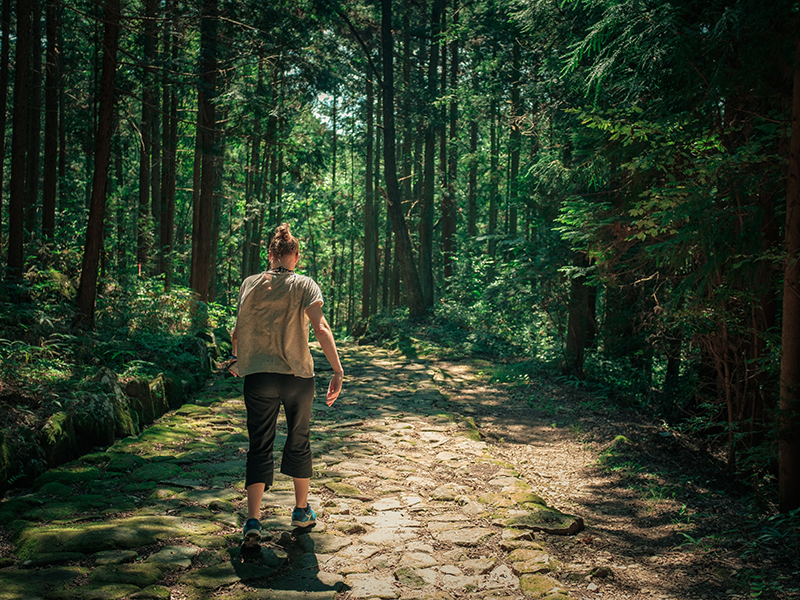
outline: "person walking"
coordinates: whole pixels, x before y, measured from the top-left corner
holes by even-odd
[[[313,360],[308,346],[309,322],[333,372],[326,396],[326,405],[331,406],[341,393],[344,374],[332,331],[322,312],[323,299],[319,286],[309,277],[294,272],[299,259],[299,242],[291,233],[289,225],[284,223],[277,228],[269,245],[269,270],[244,279],[240,289],[236,324],[232,337],[233,353],[238,374],[244,378],[244,391],[249,439],[246,467],[247,518],[243,527],[242,547],[247,548],[260,546],[262,528],[260,523],[262,495],[273,483],[274,467],[273,448],[279,411],[283,404],[288,433],[283,451],[280,472],[293,478],[295,501],[291,524],[295,527],[307,527],[316,523],[316,514],[308,503],[312,462],[310,442],[310,422],[315,386]]]

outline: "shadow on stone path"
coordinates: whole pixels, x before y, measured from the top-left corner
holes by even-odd
[[[562,534],[576,533],[583,522],[547,507],[513,465],[503,462],[481,436],[465,410],[461,415],[439,388],[445,383],[468,385],[475,375],[468,371],[432,369],[424,360],[409,360],[372,346],[343,346],[342,354],[347,376],[342,397],[329,409],[322,401],[329,373],[320,371],[313,423],[314,475],[310,500],[320,519],[311,531],[293,530],[289,522],[293,499],[291,479],[280,475],[264,499],[262,526],[271,538],[255,553],[240,552],[240,527],[245,513],[243,481],[247,444],[240,379],[218,379],[192,404],[166,415],[139,436],[123,439],[105,452],[90,455],[38,478],[35,492],[5,500],[0,506],[5,545],[0,556],[0,600],[30,598],[116,599],[121,598],[340,599],[371,598],[430,599],[479,598],[486,599],[567,598],[567,589],[547,574],[555,568],[537,531]],[[314,350],[318,367],[326,361]]]

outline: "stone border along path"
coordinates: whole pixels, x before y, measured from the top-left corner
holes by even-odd
[[[557,568],[543,544],[546,533],[571,534],[582,528],[582,520],[547,507],[511,464],[494,458],[492,446],[481,440],[472,420],[454,413],[439,386],[446,379],[470,383],[462,369],[432,370],[425,360],[412,360],[376,347],[346,345],[341,349],[347,375],[343,395],[330,410],[322,401],[330,373],[321,370],[313,419],[315,468],[310,500],[320,518],[311,532],[291,529],[292,486],[289,478],[279,475],[264,500],[262,525],[271,539],[253,554],[238,549],[245,510],[243,483],[247,439],[243,432],[245,413],[239,379],[218,378],[196,401],[164,416],[139,436],[123,439],[104,452],[93,454],[40,476],[34,493],[5,500],[0,506],[6,548],[0,545],[0,600],[29,598],[88,599],[146,598],[161,599],[394,599],[412,600],[568,598],[568,589],[548,573]],[[313,349],[317,365],[325,363],[319,350]],[[16,558],[7,550],[12,539]]]

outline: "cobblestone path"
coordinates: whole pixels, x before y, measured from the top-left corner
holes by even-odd
[[[105,452],[90,455],[39,477],[35,491],[0,503],[0,518],[6,543],[14,546],[0,561],[0,600],[30,598],[276,599],[480,599],[568,598],[568,589],[548,573],[556,569],[543,541],[547,535],[577,533],[583,522],[547,506],[513,464],[504,463],[469,417],[470,407],[451,400],[449,390],[478,388],[480,364],[466,363],[446,367],[368,346],[341,348],[346,374],[344,393],[331,409],[322,402],[330,373],[319,371],[312,440],[315,462],[310,501],[320,518],[311,532],[293,529],[289,523],[293,499],[291,480],[279,474],[264,499],[262,524],[269,539],[258,552],[243,554],[239,547],[244,510],[243,477],[247,444],[240,379],[219,378],[193,403],[165,416],[137,437],[123,439]],[[315,351],[318,368],[326,361]]]

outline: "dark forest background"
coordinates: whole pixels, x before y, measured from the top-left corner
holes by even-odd
[[[249,1],[2,0],[0,55],[0,249],[1,253],[0,374],[6,386],[43,397],[52,407],[78,401],[73,392],[100,362],[125,376],[152,369],[170,349],[170,336],[231,327],[240,280],[264,268],[270,231],[285,220],[302,241],[300,269],[320,282],[337,338],[401,344],[405,335],[430,335],[456,353],[495,357],[519,381],[543,375],[592,392],[611,405],[635,408],[726,447],[725,467],[782,512],[800,507],[800,298],[796,260],[800,243],[800,13],[790,0],[414,0],[373,2],[329,0]]]

